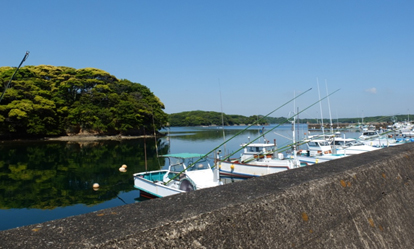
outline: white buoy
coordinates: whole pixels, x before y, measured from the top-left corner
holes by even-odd
[[[125,164],[124,163],[121,167],[125,169],[127,168],[127,165]]]
[[[93,186],[93,188],[99,188],[99,184],[98,183],[94,183]]]
[[[124,167],[120,167],[119,170],[121,172],[126,172],[126,169]]]

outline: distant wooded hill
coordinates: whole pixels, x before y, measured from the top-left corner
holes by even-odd
[[[240,115],[230,115],[212,111],[189,111],[171,114],[169,116],[169,126],[203,126],[216,125],[220,126],[224,124],[226,126],[230,125],[252,124],[257,123],[258,119],[260,125],[269,124],[282,124],[288,122],[286,117],[267,117],[261,120],[260,120],[264,115],[256,115],[247,117]],[[364,123],[375,122],[387,122],[391,123],[397,120],[406,120],[408,115],[398,115],[396,116],[384,116],[368,117],[364,118]],[[332,120],[333,123],[357,123],[362,121],[361,118],[342,118],[338,119]],[[303,123],[315,124],[321,122],[321,119],[299,119],[298,122]],[[322,121],[326,124],[330,123],[330,119],[325,119]]]
[[[19,69],[0,103],[0,134],[4,137],[50,136],[85,133],[102,134],[135,134],[152,133],[167,124],[168,116],[163,110],[165,105],[146,86],[123,79],[119,79],[102,70],[92,68],[76,69],[68,67],[40,65],[42,66],[26,66]],[[5,86],[15,71],[13,67],[0,67],[0,89],[2,93]]]
[[[189,111],[171,114],[169,116],[169,126],[203,126],[216,125],[220,126],[224,124],[225,126],[232,125],[252,124],[257,123],[261,125],[273,123],[286,123],[286,118],[282,117],[278,118],[268,117],[262,120],[260,120],[263,116],[259,115],[255,115],[247,117],[240,115],[230,115],[212,111]]]

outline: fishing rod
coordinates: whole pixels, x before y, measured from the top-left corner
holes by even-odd
[[[251,141],[242,146],[242,147],[231,154],[225,157],[222,161],[226,160],[236,153],[243,149],[261,137],[265,135],[275,129],[279,127],[283,124],[287,122],[289,122],[289,118],[285,118],[285,122],[279,124],[268,131],[259,136]],[[311,105],[301,111],[290,117],[291,118],[295,117],[296,116],[305,111],[311,107],[315,105],[326,98],[340,90],[341,89],[339,89],[335,91],[321,99],[320,99]],[[215,164],[214,168],[216,166]]]
[[[0,98],[0,103],[2,99],[7,89],[8,89],[11,82],[13,78],[23,63],[28,57],[30,52],[28,51],[26,51],[25,55],[19,65],[16,69],[6,86]]]
[[[203,159],[207,157],[208,155],[216,150],[223,145],[231,140],[235,137],[239,135],[246,130],[254,125],[254,123],[250,125],[249,125],[244,129],[238,132],[234,135],[204,155],[191,164],[190,165],[187,169],[192,167],[198,162]],[[258,120],[256,121],[258,122],[265,119],[267,117],[276,111],[285,106],[299,97],[313,89],[311,88],[308,89],[297,96],[296,96],[277,108],[272,111],[266,115],[262,117]],[[163,184],[166,185],[170,182],[177,177],[186,170],[186,169],[185,169],[178,173],[168,181]]]

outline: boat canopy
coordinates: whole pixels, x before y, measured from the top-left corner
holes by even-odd
[[[173,154],[168,154],[162,155],[159,157],[164,157],[181,158],[185,159],[192,158],[200,158],[205,156],[205,154],[193,153],[177,153]]]

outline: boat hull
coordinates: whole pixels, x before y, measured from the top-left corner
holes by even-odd
[[[185,192],[185,191],[179,189],[179,182],[173,180],[166,185],[159,178],[160,175],[167,173],[167,171],[151,171],[153,172],[138,173],[134,174],[134,187],[153,196],[158,197],[163,197],[177,194]]]
[[[219,168],[220,170],[220,175],[247,178],[260,176],[270,174],[276,173],[290,169],[289,161],[282,161],[281,159],[279,165],[275,165],[267,164],[264,162],[261,164],[243,164],[235,162],[220,162]]]
[[[348,156],[350,155],[338,154],[325,154],[321,156],[312,157],[314,156],[297,156],[297,159],[302,163],[309,165],[326,162],[332,160],[343,158]]]

